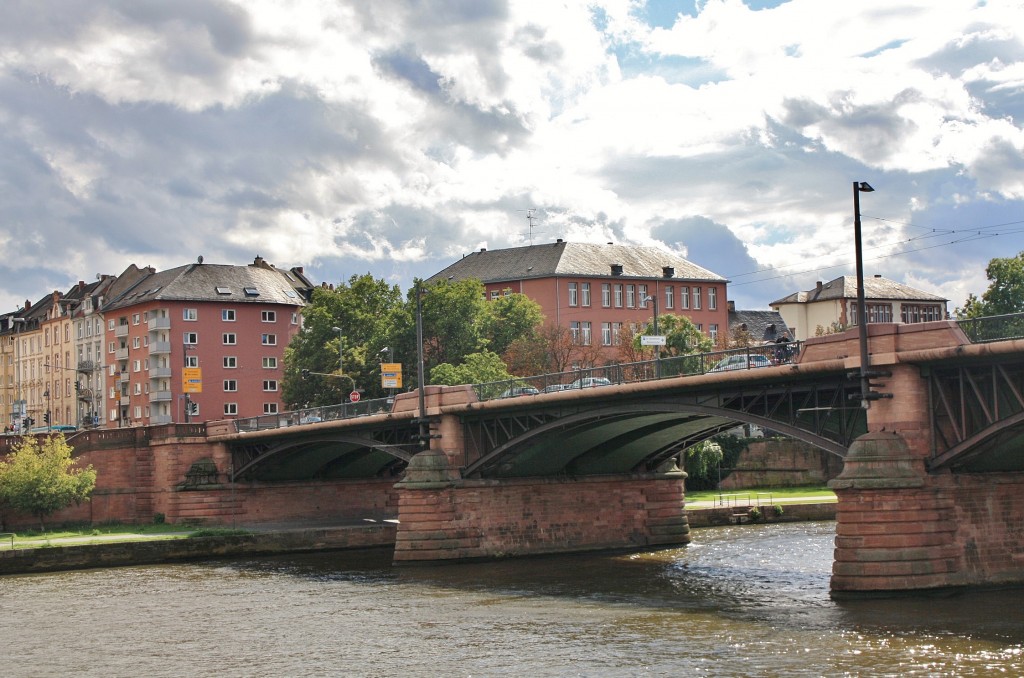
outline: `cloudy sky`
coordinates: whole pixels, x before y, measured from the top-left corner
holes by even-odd
[[[990,259],[1024,251],[1024,5],[1018,0],[675,0],[97,0],[2,0],[0,15],[0,313],[101,273],[119,274],[131,263],[167,268],[193,262],[246,264],[258,255],[281,267],[302,266],[313,280],[335,283],[366,272],[407,288],[415,276],[427,277],[471,251],[564,240],[662,246],[730,279],[729,297],[748,310],[841,274],[854,275],[853,181],[868,181],[876,192],[860,194],[866,275],[878,274],[949,297],[951,309],[988,286],[983,270]]]

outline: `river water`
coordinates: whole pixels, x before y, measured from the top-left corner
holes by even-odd
[[[938,676],[1024,675],[1024,589],[991,591],[936,598],[835,602],[828,596],[835,523],[823,522],[695,529],[693,543],[685,548],[638,554],[564,556],[472,564],[392,567],[387,549],[6,577],[0,578],[0,671],[5,676],[428,676]]]

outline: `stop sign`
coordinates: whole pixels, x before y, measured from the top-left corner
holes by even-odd
[[[359,402],[360,398],[360,395],[358,391],[355,391],[351,392],[349,397],[351,402]]]

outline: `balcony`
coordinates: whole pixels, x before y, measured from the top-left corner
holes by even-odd
[[[172,369],[169,367],[152,367],[152,365],[149,369],[149,375],[150,379],[170,378],[172,375]]]
[[[127,337],[129,333],[130,326],[126,324],[121,325],[116,325],[114,331],[115,337]]]
[[[83,360],[78,362],[76,369],[80,372],[88,373],[100,369],[100,365],[96,362],[91,360]]]
[[[149,395],[149,399],[151,403],[162,402],[168,402],[172,400],[172,395],[171,391],[167,390],[168,391],[151,391]]]
[[[149,319],[147,322],[148,331],[169,330],[171,325],[170,317],[155,317]]]
[[[173,423],[172,415],[150,415],[150,425],[158,425],[169,424]]]
[[[169,341],[152,341],[149,346],[149,351],[150,355],[170,354],[171,350],[171,345]]]
[[[119,361],[123,361],[128,359],[129,355],[129,348],[125,347],[126,348],[119,348],[115,350],[115,359]]]

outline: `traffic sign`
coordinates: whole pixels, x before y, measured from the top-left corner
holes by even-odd
[[[190,368],[185,367],[182,371],[182,378],[183,382],[182,387],[183,392],[188,393],[202,393],[202,383],[201,368],[196,367]]]
[[[640,337],[642,346],[666,346],[666,335],[644,335]]]
[[[381,363],[381,382],[382,388],[402,388],[402,363]]]
[[[354,402],[359,402],[360,398],[360,395],[358,391],[352,391],[349,397],[351,402],[356,403]]]

